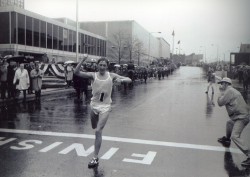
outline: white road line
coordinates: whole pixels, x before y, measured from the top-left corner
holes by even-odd
[[[194,149],[203,150],[214,151],[225,152],[242,153],[239,149],[233,148],[229,148],[214,146],[207,145],[189,144],[184,143],[166,142],[162,141],[146,140],[139,139],[123,138],[117,137],[103,136],[103,140],[110,141],[138,144],[149,145],[157,146],[174,147],[183,148]],[[23,134],[38,135],[53,136],[66,137],[79,138],[94,139],[95,137],[94,135],[84,134],[67,133],[57,132],[37,131],[27,130],[7,129],[0,128],[0,132],[9,133],[18,133]]]

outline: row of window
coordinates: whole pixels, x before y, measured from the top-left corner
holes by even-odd
[[[64,51],[72,52],[76,52],[76,31],[71,30],[60,26],[56,25],[34,18],[27,16],[14,12],[8,13],[10,12],[4,12],[0,14],[0,21],[1,25],[0,32],[0,44],[10,44],[8,43],[16,44],[53,49]],[[79,45],[79,53],[87,53],[91,55],[106,56],[106,41],[90,36],[85,34],[79,33],[78,39]]]

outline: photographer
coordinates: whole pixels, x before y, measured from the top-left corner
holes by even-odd
[[[225,106],[227,110],[230,119],[227,123],[226,128],[226,136],[222,136],[224,137],[218,139],[218,142],[227,147],[229,147],[232,140],[237,146],[247,157],[247,159],[241,163],[244,166],[250,166],[250,150],[241,138],[241,134],[242,132],[249,122],[249,112],[246,103],[241,94],[241,93],[232,87],[232,83],[231,79],[225,77],[219,82],[217,83],[221,84],[220,90],[221,92],[220,96],[218,97],[218,101],[217,101],[219,106]]]

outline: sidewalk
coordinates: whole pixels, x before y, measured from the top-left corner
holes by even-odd
[[[74,93],[75,91],[76,90],[72,87],[68,88],[56,88],[42,89],[41,94],[41,99],[46,96],[54,95],[52,96],[54,96],[62,94]],[[6,100],[0,99],[0,107],[5,104],[7,104],[17,102],[22,102],[23,98],[23,93],[21,92],[18,98],[14,99],[13,98],[9,99],[4,99]],[[35,100],[35,94],[27,94],[26,97],[26,101]]]

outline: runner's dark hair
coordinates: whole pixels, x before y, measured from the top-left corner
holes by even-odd
[[[105,61],[107,64],[107,66],[109,66],[109,62],[108,59],[107,59],[103,57],[99,59],[98,59],[97,63],[98,65],[101,61]]]

